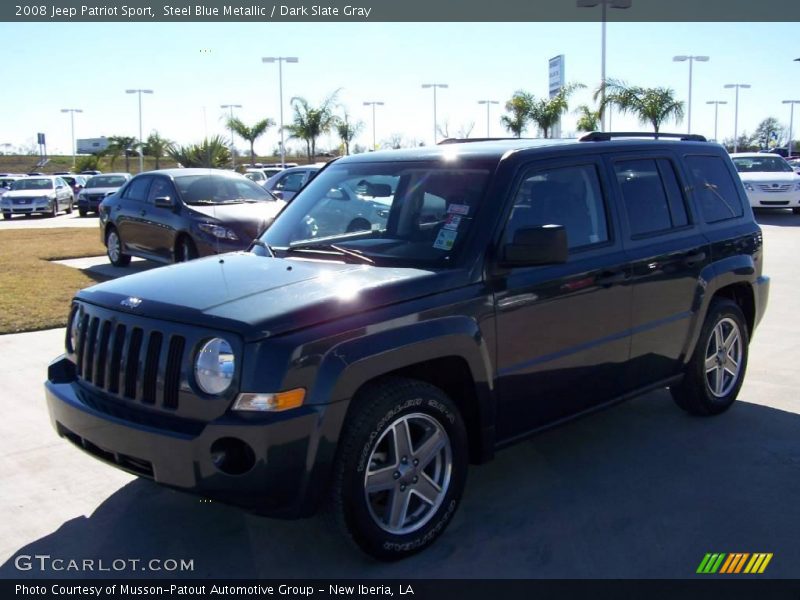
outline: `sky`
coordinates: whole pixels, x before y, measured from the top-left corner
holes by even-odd
[[[487,136],[486,107],[476,103],[484,98],[501,102],[491,106],[490,136],[507,136],[499,121],[505,103],[518,88],[545,97],[548,86],[548,58],[564,54],[566,80],[587,85],[570,99],[571,108],[592,103],[592,91],[600,81],[601,23],[0,23],[4,83],[0,101],[0,152],[35,143],[36,132],[46,133],[49,154],[71,153],[70,115],[61,113],[62,108],[81,108],[83,113],[75,115],[75,138],[139,134],[137,95],[124,93],[129,88],[153,89],[155,94],[141,97],[144,138],[153,130],[181,144],[199,142],[205,135],[227,135],[223,104],[243,105],[233,113],[248,125],[267,116],[279,123],[278,65],[261,63],[264,56],[297,56],[300,62],[283,66],[284,123],[291,122],[290,98],[300,95],[315,105],[338,89],[338,113],[365,124],[355,143],[371,147],[373,128],[372,110],[364,101],[384,101],[376,110],[375,133],[379,144],[398,134],[408,143],[433,143],[433,93],[423,83],[447,83],[449,88],[437,90],[437,122],[453,137],[471,128],[471,137]],[[672,87],[680,100],[688,99],[689,65],[672,61],[673,55],[708,55],[710,62],[694,64],[692,132],[714,137],[714,107],[705,102],[725,99],[729,104],[719,107],[718,139],[734,136],[734,90],[722,88],[728,83],[749,83],[753,88],[740,91],[738,132],[752,132],[761,120],[772,115],[788,127],[791,109],[782,100],[800,100],[799,23],[659,23],[613,22],[607,24],[607,75],[634,85]],[[272,153],[279,139],[278,127],[273,127],[255,144],[258,154]],[[611,130],[642,130],[635,118],[613,114]],[[568,113],[561,128],[566,135],[574,132],[576,115]],[[321,138],[317,148],[335,148],[339,143],[334,135]],[[668,123],[662,131],[686,131],[686,120],[680,126]],[[800,104],[795,113],[795,139],[800,131]],[[304,147],[300,141],[287,141],[287,149]],[[249,146],[237,139],[237,149]]]

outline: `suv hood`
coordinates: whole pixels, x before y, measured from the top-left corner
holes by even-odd
[[[434,287],[451,287],[457,271],[437,272],[408,268],[377,267],[326,261],[266,258],[245,251],[215,256],[135,274],[84,289],[77,294],[78,300],[141,316],[239,332],[247,342],[272,336],[435,292]],[[131,296],[143,300],[135,309],[127,309],[120,304]]]

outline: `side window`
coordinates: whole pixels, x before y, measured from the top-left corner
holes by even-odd
[[[510,243],[518,229],[531,228],[552,224],[563,225],[566,229],[569,249],[578,248],[607,241],[609,237],[605,205],[595,165],[581,165],[532,171],[525,177],[514,199],[514,205],[506,228],[505,239]]]
[[[152,177],[137,177],[131,181],[125,190],[123,197],[130,200],[144,202],[148,196],[148,190]]]
[[[148,194],[147,201],[150,204],[154,204],[154,199],[162,197],[170,197],[173,201],[177,201],[177,194],[174,187],[170,181],[163,177],[154,177]]]
[[[275,189],[279,191],[298,192],[302,186],[305,173],[301,171],[288,174],[278,181],[275,187]]]
[[[743,208],[741,200],[731,175],[722,158],[715,156],[686,156],[686,163],[692,176],[692,189],[704,219],[708,224],[739,217],[743,215]]]
[[[630,227],[632,237],[667,231],[688,224],[688,218],[672,164],[666,159],[640,159],[619,161],[613,164],[621,192]]]

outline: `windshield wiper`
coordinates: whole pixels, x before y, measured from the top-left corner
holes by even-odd
[[[330,243],[310,243],[286,247],[286,252],[314,252],[320,250],[331,250],[345,257],[353,258],[365,264],[375,264],[374,260],[370,258],[362,252],[346,248]]]

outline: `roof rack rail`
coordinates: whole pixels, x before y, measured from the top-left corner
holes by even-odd
[[[485,137],[481,138],[446,138],[436,144],[439,145],[456,144],[465,143],[495,141],[502,141],[526,139],[536,139],[534,138],[501,137]]]
[[[627,137],[640,138],[652,138],[656,139],[661,138],[678,139],[682,141],[689,141],[706,142],[707,140],[704,136],[697,134],[687,134],[644,132],[601,132],[593,131],[579,138],[580,142],[592,142],[609,141],[613,138],[623,138]]]

